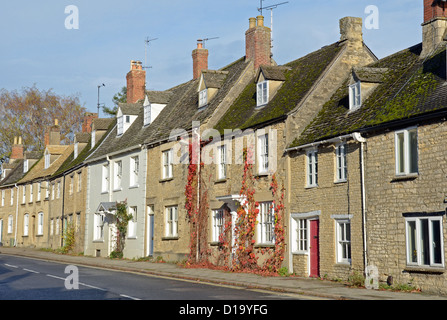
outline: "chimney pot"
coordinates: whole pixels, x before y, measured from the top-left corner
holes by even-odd
[[[127,103],[135,103],[145,98],[146,82],[146,71],[142,67],[142,62],[135,60],[131,60],[131,69],[128,73],[126,77],[127,83]]]
[[[263,27],[264,25],[264,17],[262,16],[258,16],[257,19],[257,26],[259,27]]]
[[[249,18],[249,29],[257,27],[256,26],[256,18]]]

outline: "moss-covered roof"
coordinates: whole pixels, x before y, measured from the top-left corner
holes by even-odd
[[[384,68],[385,72],[382,76],[381,82],[366,100],[362,102],[361,109],[349,112],[349,98],[348,87],[349,79],[339,88],[330,101],[325,104],[320,112],[304,131],[289,147],[294,147],[342,135],[388,123],[411,118],[428,112],[432,112],[447,107],[447,89],[445,85],[446,75],[446,60],[445,49],[439,50],[427,59],[421,59],[422,44],[419,44],[380,60],[369,65],[370,68]]]
[[[247,86],[219,122],[215,128],[221,132],[228,128],[234,129],[238,128],[242,130],[270,121],[281,118],[294,109],[306,95],[327,68],[336,57],[344,46],[344,42],[336,42],[334,44],[324,47],[301,58],[286,64],[290,69],[284,71],[285,80],[283,84],[275,95],[267,105],[260,109],[257,108],[256,91],[256,84],[254,80]]]

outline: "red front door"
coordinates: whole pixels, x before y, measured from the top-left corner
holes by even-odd
[[[310,249],[309,247],[310,253],[310,277],[319,277],[319,224],[319,220],[310,220]]]

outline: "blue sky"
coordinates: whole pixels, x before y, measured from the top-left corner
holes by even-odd
[[[110,0],[41,0],[37,1],[23,0],[8,1],[2,0],[0,7],[0,87],[9,90],[35,85],[40,89],[53,89],[55,93],[63,95],[80,94],[82,102],[89,111],[97,112],[97,86],[104,83],[105,87],[101,89],[101,103],[112,106],[112,96],[126,85],[125,77],[130,67],[130,60],[145,60],[145,38],[159,38],[149,44],[147,81],[149,89],[164,90],[192,79],[192,61],[191,54],[199,38],[220,37],[206,43],[209,53],[209,69],[218,69],[245,55],[245,32],[248,27],[248,18],[258,15],[259,0],[218,1],[212,0],[165,0],[161,1],[143,0],[114,1]],[[379,10],[379,29],[364,29],[364,41],[377,56],[381,58],[420,42],[422,37],[423,0],[290,0],[274,10],[273,48],[274,58],[278,64],[286,63],[339,40],[339,19],[346,16],[369,17],[364,8],[374,4]],[[79,29],[66,30],[65,21],[69,14],[65,14],[65,7],[75,5],[79,10]],[[287,1],[264,0],[264,7]],[[266,26],[270,26],[270,11],[265,11]]]

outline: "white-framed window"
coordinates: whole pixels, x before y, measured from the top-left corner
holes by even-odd
[[[80,192],[82,188],[82,172],[78,172],[77,175],[77,192]]]
[[[335,152],[336,158],[336,170],[335,181],[338,182],[342,182],[347,180],[347,145],[346,143],[342,143],[337,145],[336,146]]]
[[[162,155],[163,167],[163,179],[173,178],[173,149],[171,149],[169,150],[163,151]]]
[[[105,215],[100,213],[94,215],[94,240],[103,240],[104,234],[104,225]]]
[[[13,232],[13,217],[14,216],[10,215],[8,217],[8,222],[7,233],[10,234]]]
[[[262,81],[264,82],[259,82],[257,85],[257,106],[263,106],[267,104],[268,103],[269,89],[269,85],[268,81]]]
[[[55,191],[56,187],[55,183],[52,183],[51,186],[51,200],[54,200],[55,198]]]
[[[30,235],[29,234],[29,214],[25,214],[24,217],[24,222],[23,227],[24,227],[23,231],[23,235],[26,236]]]
[[[178,236],[178,207],[176,206],[172,206],[170,207],[166,207],[165,220],[165,233],[166,237],[174,237]]]
[[[38,222],[37,235],[43,235],[43,232],[44,216],[43,212],[39,212],[38,215]]]
[[[14,203],[14,188],[9,189],[11,190],[10,195],[10,205],[12,206]]]
[[[407,265],[411,266],[430,267],[444,267],[444,259],[443,222],[442,216],[428,216],[426,217],[418,217],[406,218],[406,241]]]
[[[61,193],[61,182],[59,181],[57,182],[56,197],[58,199],[60,199]]]
[[[349,96],[350,110],[352,111],[357,109],[360,108],[362,103],[361,98],[361,82],[359,81],[349,86]]]
[[[144,126],[146,126],[150,124],[151,122],[151,105],[150,103],[144,106]]]
[[[223,208],[218,210],[213,210],[213,226],[212,241],[215,242],[219,242],[221,234],[224,232],[224,212]]]
[[[33,201],[33,191],[34,187],[33,184],[30,184],[30,188],[29,201],[31,204]]]
[[[137,235],[137,207],[135,206],[133,207],[129,207],[129,214],[133,215],[132,216],[132,218],[128,223],[128,233],[127,237],[130,238],[135,238]]]
[[[91,148],[93,149],[96,143],[96,130],[92,130],[91,137]]]
[[[349,219],[344,220],[336,220],[336,235],[337,257],[337,262],[342,263],[351,264],[351,224]]]
[[[58,217],[54,220],[56,221],[55,234],[58,235],[59,235],[60,229],[60,218]]]
[[[46,186],[45,195],[45,199],[49,199],[50,195],[50,182],[48,181],[46,181]]]
[[[292,252],[300,253],[304,253],[308,251],[308,221],[307,219],[297,218],[293,218],[292,221]]]
[[[139,156],[134,156],[136,157],[131,157],[130,162],[130,186],[136,186],[138,185],[139,169]]]
[[[275,224],[274,207],[273,202],[263,202],[259,204],[259,209],[258,222],[257,227],[258,243],[265,244],[273,244],[275,241],[275,232],[274,234]]]
[[[77,141],[74,145],[74,158],[75,160],[78,156],[79,152],[79,144]]]
[[[41,201],[41,194],[42,184],[43,183],[39,182],[37,184],[37,201]]]
[[[310,150],[308,150],[306,155],[307,173],[307,177],[306,181],[307,183],[307,187],[314,187],[318,185],[318,151],[314,149]]]
[[[53,236],[54,232],[54,221],[53,217],[50,221],[50,236]]]
[[[206,89],[199,91],[199,107],[203,107],[207,105],[208,103],[207,89]]]
[[[418,143],[417,128],[411,128],[409,129],[403,130],[395,132],[396,170],[396,175],[401,175],[418,174]]]
[[[108,192],[109,190],[109,164],[107,163],[102,166],[102,192]]]
[[[27,158],[25,161],[24,159],[23,166],[23,172],[26,173],[28,172],[29,168],[29,161]]]
[[[45,169],[48,169],[51,163],[50,162],[51,158],[50,158],[51,156],[48,150],[45,152],[44,163]]]
[[[1,206],[3,207],[5,204],[5,190],[2,190],[1,193]]]
[[[69,187],[69,195],[72,195],[74,190],[74,176],[72,175],[70,176]]]
[[[226,178],[227,176],[227,157],[226,146],[225,144],[218,147],[218,179],[221,180]]]
[[[258,137],[258,173],[260,174],[264,174],[268,173],[269,165],[269,151],[268,134],[264,134],[259,136]]]
[[[119,190],[121,189],[122,173],[122,161],[115,161],[114,164],[114,190]]]
[[[22,204],[25,204],[26,202],[26,185],[23,185],[22,188]]]
[[[124,132],[124,120],[123,116],[119,116],[121,117],[117,117],[117,135],[119,136],[123,134]]]

